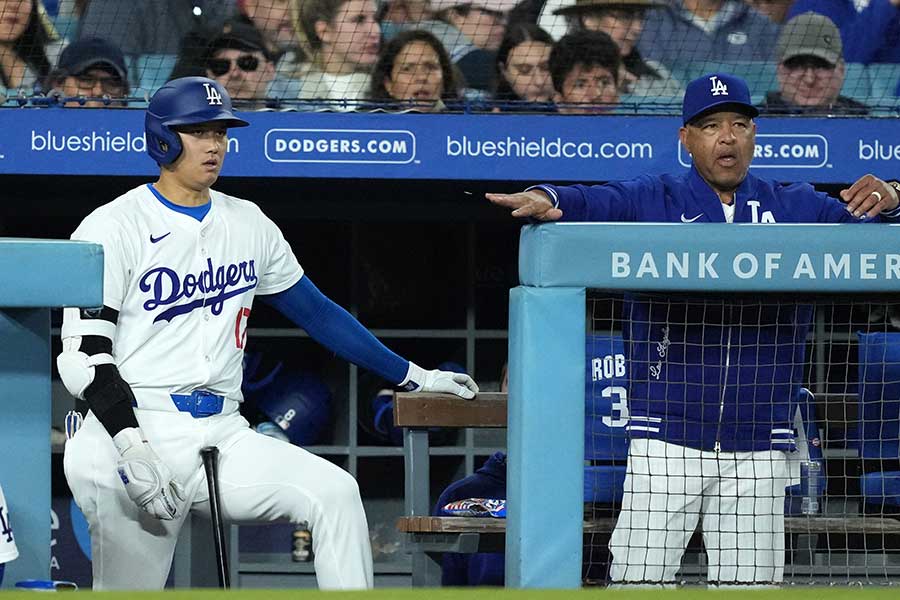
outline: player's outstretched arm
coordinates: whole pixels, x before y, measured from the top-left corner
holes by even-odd
[[[90,311],[73,308],[65,308],[62,335],[63,352],[56,359],[62,382],[74,397],[86,401],[91,410],[109,433],[120,455],[117,471],[130,499],[142,509],[159,519],[170,520],[176,517],[185,498],[183,489],[144,438],[132,408],[134,396],[130,387],[122,378],[115,364],[112,348],[118,313],[107,306],[99,311]]]
[[[479,389],[469,375],[437,370],[426,370],[399,356],[385,346],[349,313],[328,298],[304,275],[299,282],[287,290],[261,298],[306,331],[311,337],[343,358],[379,375],[388,381],[412,391],[447,392],[471,400]]]
[[[564,215],[559,208],[555,208],[551,200],[545,192],[538,189],[532,189],[527,191],[510,194],[486,193],[485,197],[494,204],[512,209],[511,215],[515,217],[530,218],[540,221],[557,221]]]

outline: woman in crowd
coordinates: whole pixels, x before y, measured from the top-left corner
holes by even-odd
[[[63,45],[40,0],[0,0],[0,84],[7,89],[22,89],[32,93],[35,86],[47,76],[56,62]]]
[[[662,0],[575,0],[574,4],[555,10],[553,14],[565,16],[569,23],[569,31],[581,30],[600,31],[610,36],[619,47],[622,60],[619,76],[619,91],[623,94],[630,94],[638,99],[680,96],[683,92],[681,84],[675,80],[663,65],[655,61],[646,60],[640,56],[636,46],[644,27],[646,9],[665,4]]]
[[[552,102],[554,91],[549,69],[549,58],[553,43],[551,36],[533,23],[512,23],[507,29],[496,56],[496,88],[493,95],[500,111],[546,111]]]
[[[399,108],[425,112],[438,112],[447,108],[445,103],[457,100],[459,95],[452,65],[446,50],[434,35],[424,30],[408,30],[398,34],[386,44],[373,70],[369,96],[370,100],[382,104],[387,103]]]
[[[292,13],[294,24],[300,38],[305,41],[310,59],[295,76],[301,83],[298,98],[302,100],[321,99],[334,101],[345,100],[350,101],[349,110],[355,108],[354,102],[364,98],[370,84],[369,72],[378,58],[381,32],[376,16],[375,0],[295,0],[292,5]]]

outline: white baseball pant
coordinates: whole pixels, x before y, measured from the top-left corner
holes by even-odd
[[[372,557],[367,523],[357,483],[351,475],[335,465],[296,446],[254,432],[239,412],[196,419],[189,414],[135,409],[138,420],[153,449],[185,486],[190,510],[209,517],[208,489],[199,451],[203,446],[216,445],[220,451],[218,471],[223,519],[232,522],[252,523],[282,521],[297,523],[307,520],[312,534],[317,582],[321,589],[356,589],[373,587]],[[175,521],[161,521],[142,511],[129,499],[115,469],[118,454],[107,432],[93,414],[89,414],[80,430],[66,443],[64,466],[68,483],[88,522],[91,533],[94,589],[163,589],[169,572],[176,542],[187,511],[183,511]]]
[[[787,457],[783,451],[723,452],[702,451],[651,439],[634,439],[630,442],[622,508],[609,544],[613,559],[610,576],[616,583],[673,583],[686,547],[701,517],[703,537],[708,559],[708,581],[722,584],[741,583],[771,584],[782,581],[784,566],[784,498],[788,477]]]

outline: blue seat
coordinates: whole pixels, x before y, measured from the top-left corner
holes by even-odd
[[[858,391],[859,413],[859,435],[855,443],[863,462],[863,474],[860,479],[861,494],[868,510],[893,509],[900,507],[900,333],[858,333],[859,347],[859,386]]]
[[[858,63],[847,63],[844,82],[840,94],[849,97],[863,103],[869,103],[871,94],[871,85],[869,76],[865,65]]]
[[[613,504],[620,503],[623,495],[628,447],[628,438],[625,431],[629,416],[626,389],[628,383],[623,341],[620,336],[588,335],[586,341],[585,442],[585,458],[584,501]]]
[[[168,81],[170,75],[177,61],[177,55],[171,54],[144,54],[137,56],[131,57],[129,63],[129,77],[132,87],[132,95],[141,96],[145,93],[151,95],[164,84]]]
[[[866,71],[870,88],[870,95],[868,103],[874,106],[879,107],[891,108],[896,106],[898,98],[898,87],[900,87],[900,64],[890,63],[888,64],[871,64],[866,67]]]
[[[800,388],[795,397],[796,412],[794,424],[797,431],[797,452],[789,454],[789,463],[796,472],[792,474],[792,479],[800,481],[785,488],[785,515],[809,514],[810,510],[804,510],[804,498],[815,498],[818,507],[814,512],[821,512],[821,499],[826,489],[826,477],[820,430],[816,420],[814,395],[807,388]],[[813,462],[819,464],[816,478],[812,481],[801,465],[805,462]]]

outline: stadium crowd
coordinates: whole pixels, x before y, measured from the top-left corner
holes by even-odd
[[[624,112],[659,107],[677,110],[686,82],[706,72],[727,71],[746,78],[761,109],[773,113],[866,114],[873,108],[895,111],[900,100],[900,0],[413,0],[151,0],[129,3],[113,0],[0,0],[0,82],[13,106],[61,102],[71,106],[140,105],[167,80],[186,75],[205,75],[221,82],[244,110],[526,111],[573,113]]]

